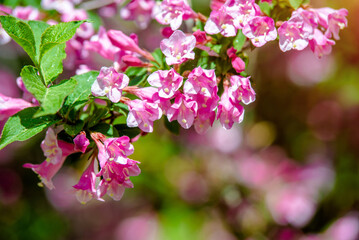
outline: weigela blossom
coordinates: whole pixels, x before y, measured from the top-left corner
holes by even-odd
[[[155,5],[155,1],[153,0],[131,0],[126,6],[121,9],[120,14],[123,19],[128,20],[135,20],[136,24],[142,29],[145,29],[148,25],[152,18],[152,12]]]
[[[12,98],[4,95],[0,93],[0,121],[1,121],[9,117],[26,108],[34,106],[34,105],[20,98]]]
[[[217,93],[218,91],[218,87],[216,86],[217,87],[213,89],[214,93],[211,94],[211,97],[207,97],[203,95],[199,94],[196,95],[192,97],[194,101],[196,101],[198,107],[197,111],[197,115],[195,118],[194,123],[194,127],[197,133],[202,134],[204,134],[213,124],[216,117],[216,113],[215,111],[217,107],[219,99],[219,97]]]
[[[122,96],[122,89],[128,86],[129,80],[128,76],[122,73],[118,73],[113,67],[108,68],[106,67],[102,67],[100,71],[100,73],[96,80],[93,84],[91,90],[92,94],[95,96],[102,96],[106,95],[111,101],[116,103],[119,102]]]
[[[230,100],[228,88],[228,86],[224,86],[224,91],[221,97],[218,108],[217,114],[217,118],[225,129],[231,129],[233,125],[235,122],[239,123],[243,121],[244,115],[244,110],[243,106],[240,105],[234,106]]]
[[[46,10],[53,10],[53,9],[61,13],[69,12],[73,10],[75,4],[79,4],[82,0],[42,0],[41,3],[42,8]]]
[[[242,102],[247,105],[255,101],[255,92],[251,86],[250,82],[249,77],[244,77],[236,75],[232,75],[230,79],[231,85],[229,89],[228,88],[228,93],[230,100],[233,104],[237,106]]]
[[[190,7],[187,2],[187,0],[163,0],[154,12],[155,18],[160,24],[166,25],[170,25],[172,30],[174,30],[178,29],[181,25],[183,20],[186,20],[195,16],[197,16],[196,15]]]
[[[261,11],[259,6],[256,4],[254,0],[228,0],[223,7],[228,14],[232,16],[234,25],[236,29],[241,29],[247,25],[248,21],[250,21],[253,17],[261,15]]]
[[[227,12],[225,7],[223,6],[217,11],[212,11],[209,18],[206,23],[204,29],[206,33],[211,34],[216,34],[221,33],[223,36],[228,37],[236,36],[237,31],[235,27],[233,22],[234,18]]]
[[[236,55],[237,50],[233,47],[232,47],[227,50],[227,54],[228,56],[231,60],[232,65],[234,69],[235,69],[237,73],[243,72],[245,69],[245,63],[241,58]]]
[[[86,133],[83,131],[81,131],[74,139],[74,149],[77,151],[81,151],[79,152],[85,153],[87,147],[90,143],[86,136]]]
[[[194,95],[199,94],[203,95],[207,97],[215,97],[212,95],[217,95],[218,88],[217,85],[215,71],[213,70],[209,70],[203,69],[199,66],[191,71],[186,82],[185,81],[184,87],[183,89],[185,94],[190,95]]]
[[[308,40],[304,38],[304,33],[302,29],[302,24],[294,22],[291,22],[287,21],[282,24],[278,30],[279,37],[279,41],[280,49],[284,52],[291,50],[291,49],[302,50],[308,46]]]
[[[314,54],[319,58],[320,58],[324,55],[328,55],[331,53],[332,49],[332,45],[336,44],[335,43],[334,41],[327,38],[320,30],[316,29],[315,28],[313,39],[312,38],[309,42],[309,45]]]
[[[128,36],[121,31],[117,30],[109,30],[107,33],[108,36],[113,45],[121,49],[122,50],[134,52],[144,56],[148,56],[148,53],[141,49],[138,45],[137,36],[134,34],[130,34],[132,35]]]
[[[41,181],[44,185],[50,189],[54,188],[52,181],[52,179],[62,166],[67,156],[75,152],[74,145],[61,140],[57,140],[57,137],[54,132],[50,127],[47,131],[46,136],[44,140],[41,145],[44,152],[44,155],[48,158],[40,164],[33,164],[27,163],[22,166],[26,168],[31,168],[34,172],[38,174]]]
[[[84,43],[84,47],[88,50],[93,51],[99,54],[103,57],[110,60],[114,61],[116,55],[120,50],[119,48],[114,46],[110,40],[104,27],[100,26],[98,34],[91,37],[90,41],[85,41]]]
[[[129,138],[125,136],[118,138],[111,138],[107,139],[102,133],[92,133],[91,136],[95,142],[98,148],[98,156],[97,156],[101,169],[101,170],[96,176],[102,178],[97,189],[97,193],[99,198],[103,197],[106,193],[115,200],[119,200],[122,198],[125,188],[132,188],[133,184],[129,179],[130,176],[135,176],[139,175],[140,171],[139,167],[137,166],[138,162],[127,158],[127,156],[133,153],[133,148]],[[122,158],[120,161],[118,157]]]
[[[126,164],[127,162],[127,156],[131,155],[134,151],[134,147],[133,146],[130,142],[130,138],[127,136],[121,136],[123,137],[115,138],[107,138],[104,142],[105,147],[106,151],[106,158],[110,160],[110,161],[114,161],[121,164]]]
[[[162,111],[159,107],[157,103],[153,103],[146,101],[148,100],[144,100],[134,99],[136,100],[128,101],[127,103],[129,110],[128,116],[127,119],[127,125],[130,127],[139,127],[142,131],[147,132],[152,132],[153,130],[153,122],[156,120],[160,119],[162,115]]]
[[[196,101],[194,101],[185,95],[181,94],[178,94],[175,99],[175,101],[168,110],[167,113],[168,120],[171,122],[175,120],[179,121],[178,122],[183,128],[188,129],[191,127],[197,114],[197,111],[198,107]]]
[[[76,196],[77,200],[83,204],[87,203],[89,201],[93,198],[98,199],[98,196],[96,186],[96,175],[94,167],[95,162],[96,161],[92,160],[86,170],[85,170],[80,178],[79,182],[75,185],[72,187],[76,189]]]
[[[250,20],[249,20],[242,30],[244,35],[249,38],[254,46],[259,47],[263,46],[266,42],[274,40],[277,38],[277,32],[275,26],[274,20],[272,18],[268,17],[254,17]]]
[[[334,39],[339,40],[339,31],[347,27],[348,23],[346,18],[348,14],[348,10],[347,9],[343,9],[335,10],[331,8],[320,8],[318,9],[309,9],[317,15],[319,24],[323,26],[323,27],[327,29],[325,33],[325,35],[330,39],[333,34]]]
[[[30,6],[25,7],[21,7],[19,6],[13,9],[12,15],[13,15],[18,18],[25,20],[40,20],[40,14],[39,10]]]
[[[172,98],[178,90],[182,85],[183,81],[183,77],[180,75],[172,68],[171,70],[159,70],[153,73],[149,76],[147,80],[151,86],[158,87],[158,93],[161,98]]]
[[[88,15],[86,11],[82,9],[72,9],[74,10],[63,12],[63,14],[61,16],[61,21],[65,22],[74,21],[84,20],[88,19]],[[78,28],[76,32],[76,36],[81,38],[88,39],[93,35],[95,31],[93,26],[92,23],[86,22],[85,22]]]
[[[182,63],[188,59],[194,59],[195,57],[193,50],[196,44],[196,39],[193,35],[189,36],[186,36],[182,31],[178,30],[176,30],[170,37],[169,39],[165,39],[161,41],[160,47],[163,53],[166,57],[166,63],[169,65],[178,64]]]

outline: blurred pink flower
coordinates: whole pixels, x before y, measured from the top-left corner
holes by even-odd
[[[136,24],[142,29],[145,29],[149,24],[152,18],[152,15],[153,9],[156,3],[154,0],[131,0],[126,6],[121,9],[120,14],[123,19],[128,20],[135,20]]]
[[[8,97],[0,93],[0,121],[4,120],[22,110],[26,108],[31,107],[34,105],[22,99],[18,98],[14,98]]]

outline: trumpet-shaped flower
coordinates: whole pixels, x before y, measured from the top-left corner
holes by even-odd
[[[102,67],[100,71],[100,73],[96,80],[93,84],[91,90],[93,95],[96,96],[102,96],[106,95],[112,102],[119,102],[122,96],[122,89],[127,86],[128,86],[129,80],[128,76],[122,73],[118,73],[113,67],[108,68],[106,67]]]
[[[160,4],[155,10],[154,14],[157,21],[161,24],[166,25],[170,25],[172,30],[174,30],[178,29],[181,25],[183,20],[186,20],[196,15],[190,7],[187,2],[187,0],[165,0],[160,3]]]
[[[211,34],[215,34],[220,33],[224,36],[226,37],[230,37],[235,36],[237,31],[235,27],[233,22],[234,18],[227,12],[225,7],[223,6],[217,11],[212,11],[209,18],[206,23],[204,29],[206,33]]]
[[[181,86],[183,82],[183,77],[180,75],[172,68],[171,70],[159,70],[153,73],[149,76],[147,80],[151,86],[158,87],[158,93],[161,98],[172,98],[176,93]]]
[[[0,121],[5,119],[9,117],[26,108],[31,107],[34,105],[22,99],[18,98],[13,98],[3,95],[0,92]]]
[[[155,1],[153,0],[131,0],[126,6],[121,9],[120,14],[123,19],[128,20],[135,20],[136,24],[142,29],[145,29],[148,25],[152,18],[152,15],[153,9],[155,5]]]
[[[189,75],[187,80],[184,85],[184,93],[188,95],[194,95],[199,94],[208,97],[214,97],[214,95],[217,95],[218,88],[217,85],[215,72],[214,70],[210,70],[202,69],[200,66],[194,69],[193,69]]]
[[[324,55],[328,55],[331,53],[332,49],[332,45],[336,44],[335,43],[334,41],[327,38],[320,30],[316,29],[315,28],[313,40],[312,38],[309,42],[309,44],[311,49],[318,58],[320,58]]]
[[[244,27],[242,30],[244,35],[249,38],[254,46],[259,47],[263,46],[266,42],[274,40],[277,38],[277,33],[273,19],[269,17],[263,17],[257,16],[259,17],[254,17],[250,20],[248,22]]]
[[[169,39],[165,39],[161,41],[160,47],[163,53],[166,57],[166,62],[168,65],[179,64],[187,60],[188,59],[194,59],[195,57],[193,50],[196,44],[196,39],[193,35],[191,36],[186,36],[182,31],[178,30],[176,30],[170,37]]]
[[[197,111],[198,107],[196,101],[194,101],[185,95],[179,94],[175,97],[175,101],[168,110],[167,113],[168,120],[171,122],[175,120],[177,120],[180,125],[184,128],[187,129],[191,127],[197,114]]]
[[[29,163],[22,165],[26,168],[31,168],[34,172],[38,174],[41,181],[44,185],[50,189],[54,188],[52,181],[52,179],[62,166],[67,156],[75,152],[73,144],[65,142],[61,140],[57,140],[57,138],[53,130],[50,127],[47,132],[44,140],[41,145],[44,152],[44,155],[48,158],[40,164],[31,164]]]
[[[139,127],[142,131],[147,132],[152,132],[153,130],[153,122],[156,120],[160,119],[162,115],[162,111],[159,107],[157,103],[153,103],[146,101],[148,100],[142,100],[137,99],[130,101],[127,103],[129,108],[129,111],[127,119],[127,125],[130,127]]]
[[[235,106],[240,106],[238,105],[242,102],[247,105],[255,101],[255,92],[251,86],[250,82],[249,77],[246,78],[241,76],[233,75],[230,80],[231,84],[231,86],[228,91],[228,93],[230,100]]]
[[[79,182],[75,185],[72,187],[76,189],[76,196],[77,200],[83,204],[84,204],[89,201],[93,198],[98,198],[97,194],[96,185],[96,174],[94,169],[94,165],[95,161],[93,160],[92,160],[86,170],[85,170],[80,178]]]

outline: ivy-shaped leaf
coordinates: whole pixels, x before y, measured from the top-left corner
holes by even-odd
[[[38,111],[39,107],[34,107],[32,108],[28,108],[21,111],[9,118],[5,125],[1,135],[0,144],[0,149],[2,149],[9,144],[16,141],[24,141],[34,136],[39,133],[43,130],[60,120],[57,116],[53,115],[35,118],[34,117],[35,113]]]

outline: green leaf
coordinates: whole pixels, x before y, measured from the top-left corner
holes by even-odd
[[[74,78],[69,80],[63,81],[59,84],[46,89],[46,93],[41,101],[41,108],[35,115],[36,117],[43,116],[51,114],[54,114],[58,112],[62,106],[66,97],[73,91],[77,84],[77,82]]]
[[[147,76],[147,69],[142,67],[129,67],[126,71],[125,73],[129,78],[130,79],[129,86],[133,86],[141,84],[145,79]]]
[[[242,32],[243,31],[239,30],[235,38],[234,37],[233,46],[237,51],[241,51],[245,43],[247,38],[246,37]]]
[[[90,131],[99,132],[109,137],[119,137],[119,134],[117,130],[112,125],[105,123],[100,123],[90,129]]]
[[[289,0],[290,5],[295,9],[299,8],[303,1],[304,0]]]
[[[80,120],[76,121],[74,124],[68,123],[64,124],[64,129],[68,135],[74,136],[78,134],[83,128],[85,123],[83,122],[85,121]]]
[[[41,77],[37,74],[38,70],[33,66],[28,65],[23,68],[20,74],[27,90],[34,95],[34,96],[38,101],[42,100],[46,91],[46,88],[43,83]]]
[[[259,4],[258,4],[262,12],[266,14],[268,16],[270,16],[270,13],[273,8],[274,5],[267,2],[259,2]]]
[[[167,118],[165,116],[164,120],[165,126],[171,133],[178,135],[180,131],[180,127],[181,128],[178,122],[176,121],[169,122]]]
[[[54,115],[36,118],[33,118],[35,114],[38,110],[38,107],[34,107],[32,108],[28,108],[21,111],[9,118],[4,127],[0,141],[0,149],[2,149],[9,144],[16,141],[24,141],[32,137],[40,132],[46,128],[61,120]]]
[[[63,109],[61,111],[63,115],[66,115],[72,108],[77,107],[81,107],[86,104],[89,99],[89,97],[91,94],[91,88],[94,82],[99,74],[99,72],[95,71],[91,71],[80,75],[73,76],[72,79],[75,79],[78,83],[71,94],[66,98]]]
[[[120,137],[121,136],[127,136],[131,138],[133,138],[140,134],[141,132],[141,131],[138,127],[132,128],[128,127],[127,124],[118,124],[114,125],[114,127],[118,132]]]
[[[16,18],[12,16],[0,16],[0,21],[4,29],[13,40],[20,45],[29,56],[34,63],[37,64],[36,57],[36,47],[35,40],[33,32],[30,27],[26,22]]]
[[[77,82],[74,78],[66,81],[62,81],[60,84],[56,85],[46,88],[41,81],[40,77],[37,73],[37,69],[32,66],[25,66],[21,72],[21,76],[25,85],[29,92],[33,94],[37,100],[41,103],[41,109],[34,115],[37,117],[51,114],[55,114],[61,107],[63,103],[65,98],[76,88]]]
[[[89,117],[87,126],[90,128],[98,124],[100,120],[106,116],[109,112],[107,108],[99,108],[97,109],[96,109],[90,117]]]
[[[41,72],[46,84],[47,85],[53,82],[63,71],[63,61],[66,57],[65,49],[66,45],[65,42],[54,47],[45,53],[41,60],[40,65]]]
[[[36,59],[37,63],[39,60],[40,51],[41,37],[43,33],[50,25],[44,22],[38,21],[28,21],[28,23],[33,33],[35,41]]]
[[[40,62],[42,58],[46,53],[48,51],[52,48],[60,44],[62,44],[71,39],[76,32],[77,28],[83,23],[85,22],[84,20],[82,21],[74,21],[61,23],[48,27],[42,35],[41,37],[40,54]]]

